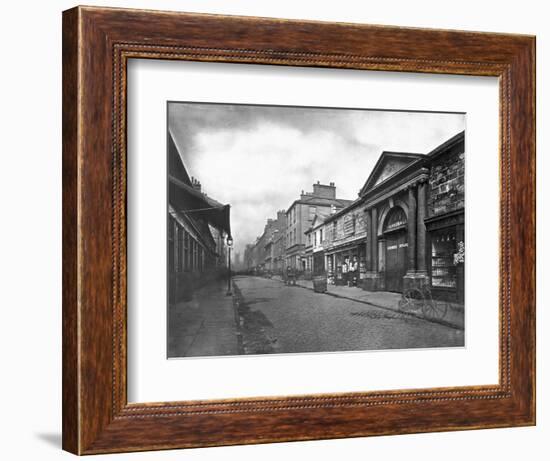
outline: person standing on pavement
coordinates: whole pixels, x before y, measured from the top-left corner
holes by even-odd
[[[350,264],[350,268],[349,272],[350,274],[349,279],[348,286],[357,286],[357,273],[358,267],[357,256],[353,256],[352,262]]]
[[[349,285],[349,257],[346,257],[343,264],[342,265],[342,273],[343,281],[344,285]]]

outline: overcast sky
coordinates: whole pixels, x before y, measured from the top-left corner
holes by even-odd
[[[465,128],[465,115],[457,114],[266,106],[191,103],[169,103],[168,122],[189,175],[197,178],[202,184],[203,191],[219,202],[231,204],[231,223],[236,252],[242,254],[247,243],[252,243],[263,231],[266,218],[275,217],[278,209],[287,209],[302,191],[312,191],[313,182],[335,183],[338,198],[354,200],[383,150],[425,154]]]

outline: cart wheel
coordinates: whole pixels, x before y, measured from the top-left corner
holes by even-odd
[[[404,293],[403,293],[400,300],[398,302],[398,309],[404,311],[405,311],[409,310],[410,306],[410,298]]]
[[[447,310],[447,303],[439,303],[431,299],[426,299],[422,310],[423,314],[426,318],[437,319],[441,319],[445,317]]]

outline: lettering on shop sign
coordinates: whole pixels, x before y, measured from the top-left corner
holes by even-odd
[[[355,231],[355,216],[353,215],[348,215],[344,217],[344,234],[346,235],[353,234]]]
[[[398,248],[398,245],[391,245],[387,247],[387,250],[393,250]],[[399,243],[399,248],[404,248],[408,247],[408,243],[401,243],[400,245]]]
[[[386,229],[389,230],[395,229],[402,226],[406,224],[406,219],[400,219],[400,220],[390,223],[386,226]]]

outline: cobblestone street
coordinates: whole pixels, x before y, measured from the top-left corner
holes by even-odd
[[[235,294],[235,304],[239,315],[242,338],[242,353],[247,354],[369,350],[464,346],[464,331],[403,314],[398,312],[352,300],[314,292],[301,286],[286,286],[280,280],[255,277],[239,276],[234,278]],[[348,290],[360,290],[355,287]]]
[[[225,283],[221,281],[197,291],[191,300],[170,307],[168,347],[168,357],[189,357],[284,353],[350,351],[442,347],[458,347],[464,345],[464,329],[458,328],[408,315],[388,306],[395,305],[400,296],[394,293],[380,292],[365,292],[357,288],[340,287],[328,293],[316,293],[304,282],[294,286],[287,286],[280,279],[249,276],[235,276],[233,280],[233,296],[227,296]]]

